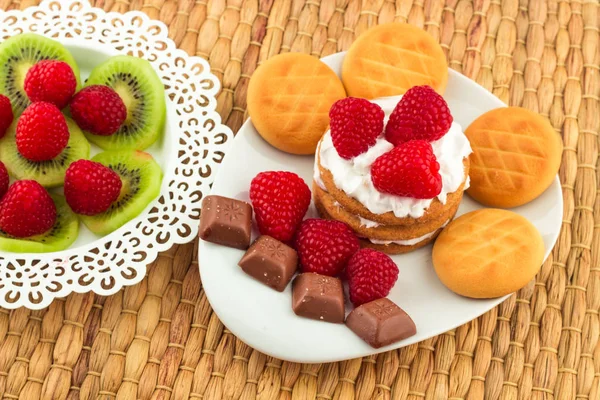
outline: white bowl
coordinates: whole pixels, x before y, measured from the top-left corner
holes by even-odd
[[[76,241],[65,251],[41,254],[0,253],[0,307],[9,308],[26,307],[32,309],[47,307],[55,298],[66,296],[72,292],[92,292],[109,296],[124,287],[141,281],[145,275],[147,265],[155,260],[159,252],[167,250],[175,244],[187,243],[195,239],[197,233],[201,198],[208,193],[216,170],[233,137],[230,129],[222,124],[216,109],[216,95],[219,89],[219,82],[204,59],[193,57],[178,49],[168,37],[168,29],[163,23],[151,20],[142,12],[110,13],[79,0],[45,1],[38,6],[22,10],[0,11],[0,42],[23,32],[33,32],[58,40],[70,50],[81,70],[82,82],[93,68],[113,55],[129,54],[148,60],[165,86],[167,113],[164,135],[148,150],[161,166],[164,175],[159,196],[150,203],[142,213],[117,230],[106,236],[97,236],[80,224],[80,232]],[[101,150],[92,145],[92,156]]]
[[[214,310],[225,325],[245,343],[265,353],[284,360],[311,363],[331,362],[374,354],[405,346],[445,332],[477,317],[503,301],[506,297],[487,300],[474,300],[456,295],[445,287],[436,276],[431,261],[431,245],[407,254],[392,257],[399,267],[400,273],[398,281],[388,297],[411,315],[417,327],[417,334],[407,339],[379,349],[373,349],[342,324],[334,324],[302,318],[295,315],[291,307],[291,284],[282,294],[270,289],[245,274],[237,265],[244,252],[201,241],[199,252],[200,269],[204,289]],[[298,173],[310,186],[313,172],[313,157],[291,155],[278,151],[261,139],[249,119],[241,128],[218,173],[211,193],[248,201],[249,182],[258,172],[270,170],[288,170]],[[445,97],[457,122],[464,128],[482,113],[505,105],[485,89],[451,69]],[[529,219],[541,231],[545,244],[547,257],[558,237],[562,218],[562,198],[558,177],[548,189],[533,202],[513,210]],[[344,52],[321,59],[339,75]],[[457,215],[483,207],[465,195]]]

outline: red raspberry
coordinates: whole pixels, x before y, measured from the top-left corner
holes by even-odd
[[[42,234],[51,229],[56,220],[56,207],[52,199],[44,187],[35,181],[31,180],[21,180],[13,183],[10,187],[0,203],[0,229],[10,235],[19,238],[28,237]]]
[[[342,272],[351,256],[360,249],[359,241],[352,230],[343,222],[331,220],[311,219],[307,219],[301,224],[295,241],[295,245],[298,255],[302,272],[313,272],[324,275],[333,276],[337,275]]]
[[[8,172],[4,164],[0,160],[0,199],[5,195],[8,189],[9,183],[9,177]]]
[[[290,243],[310,204],[311,198],[310,190],[304,181],[296,173],[281,171],[261,172],[254,177],[251,183],[249,196],[253,206],[260,234],[267,235],[286,243]]]
[[[439,139],[446,134],[449,130],[453,121],[453,118],[445,100],[429,86],[415,86],[407,91],[393,111],[386,126],[385,133],[386,139],[393,144],[397,146],[401,143],[411,140],[419,140],[434,141]]]
[[[362,304],[387,296],[397,280],[399,272],[398,267],[390,257],[382,252],[367,248],[364,248],[355,253],[349,261],[346,271],[348,278],[350,300],[356,307]]]
[[[97,135],[108,136],[112,135],[118,131],[127,117],[127,109],[121,97],[111,87],[100,85],[94,85],[82,89],[73,98],[70,105],[70,110],[73,117],[81,129]]]
[[[442,179],[439,173],[440,166],[433,152],[431,144],[423,140],[414,140],[401,144],[376,159],[371,168],[371,180],[378,191],[395,195],[420,199],[432,199],[441,192],[442,184]]]
[[[29,69],[25,77],[24,84],[24,89],[31,102],[38,102],[42,101],[51,103],[55,105],[60,109],[66,107],[76,90],[77,83],[76,78],[72,69],[66,62],[54,60],[45,60],[39,62]]]
[[[69,138],[69,133],[67,124],[65,118],[59,109],[53,104],[45,102],[36,102],[27,107],[18,120],[16,130],[16,142],[19,153],[31,161],[37,162],[51,160],[60,154],[67,145]]]
[[[119,175],[109,168],[97,162],[86,160],[79,160],[70,164],[66,172],[64,186],[64,192],[67,203],[75,213],[85,215],[95,215],[106,211],[111,205],[119,197],[122,185]]]
[[[330,121],[330,130],[333,144],[341,158],[350,159],[367,151],[369,147],[375,144],[376,140],[383,131],[384,117],[384,112],[379,106],[365,99],[348,97],[337,101],[331,108],[329,113]]]
[[[9,98],[5,96],[0,94],[0,139],[4,136],[8,128],[9,128],[13,121],[14,116]]]

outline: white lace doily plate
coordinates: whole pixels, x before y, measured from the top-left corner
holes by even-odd
[[[48,306],[55,298],[63,297],[72,292],[93,292],[104,295],[114,294],[124,286],[132,285],[142,280],[148,264],[155,260],[158,254],[174,245],[191,241],[197,236],[201,198],[210,191],[214,173],[233,137],[231,130],[222,124],[216,109],[216,95],[219,89],[219,81],[211,72],[207,62],[177,49],[175,45],[168,37],[167,27],[160,22],[151,20],[141,12],[129,12],[125,14],[109,13],[91,6],[85,1],[43,1],[40,6],[20,11],[0,11],[0,42],[23,32],[34,32],[60,41],[71,51],[81,69],[82,79],[86,78],[92,68],[112,55],[128,54],[149,60],[164,83],[167,97],[167,121],[163,138],[148,150],[161,165],[164,175],[160,194],[141,215],[108,236],[98,238],[81,226],[78,240],[66,251],[43,254],[0,253],[0,306],[6,308],[24,307],[38,309]]]

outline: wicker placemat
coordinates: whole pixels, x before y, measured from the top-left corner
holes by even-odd
[[[598,135],[600,122],[599,31],[598,0],[573,1],[539,0],[322,0],[181,0],[100,0],[96,5],[110,11],[140,10],[166,23],[175,42],[185,51],[207,58],[224,85],[217,102],[222,118],[235,132],[243,123],[248,78],[260,62],[280,52],[299,51],[321,56],[347,49],[355,37],[371,25],[392,21],[406,21],[424,28],[441,41],[451,67],[477,81],[507,103],[526,107],[548,117],[564,138],[563,164],[560,173],[565,204],[563,227],[558,244],[535,280],[493,311],[459,328],[421,343],[373,357],[320,365],[299,365],[267,357],[248,347],[227,331],[213,313],[201,288],[195,253],[196,244],[181,246],[163,254],[149,269],[145,281],[107,298],[91,294],[73,295],[41,311],[0,310],[0,394],[2,399],[292,399],[587,399],[600,400],[600,321],[600,200],[597,194]],[[25,8],[37,1],[0,0],[0,8]]]

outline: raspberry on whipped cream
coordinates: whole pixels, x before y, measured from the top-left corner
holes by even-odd
[[[399,196],[426,199],[434,198],[440,193],[442,184],[439,172],[439,166],[430,143],[425,140],[410,140],[410,141],[398,144],[395,148],[379,157],[371,166],[371,173],[372,181],[376,189],[382,192]]]
[[[426,85],[422,86],[415,86],[408,90],[398,103],[391,114],[385,129],[385,136],[387,140],[397,146],[402,143],[412,140],[423,140],[432,141],[437,140],[447,133],[451,126],[453,118],[446,102],[436,91],[429,86]]]
[[[377,138],[381,135],[384,125],[384,113],[380,106],[365,99],[359,98],[348,97],[335,102],[329,111],[330,123],[330,133],[335,147],[340,157],[347,159],[351,159],[363,153],[376,142]]]

